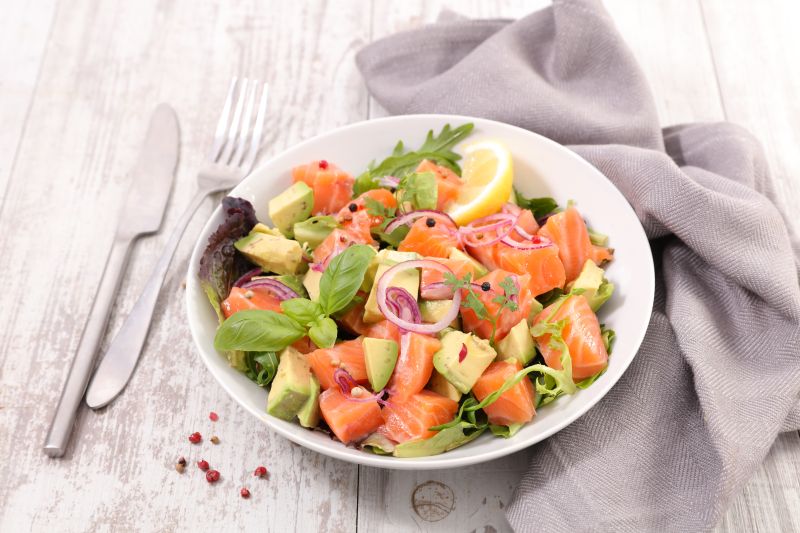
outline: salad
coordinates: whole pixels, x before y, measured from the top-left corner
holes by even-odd
[[[592,384],[606,369],[614,333],[599,322],[596,313],[614,291],[601,266],[614,258],[605,236],[589,229],[572,201],[561,207],[551,198],[526,198],[515,189],[512,156],[500,140],[469,141],[457,154],[453,148],[471,135],[472,123],[453,128],[447,125],[436,135],[431,130],[421,148],[409,151],[401,141],[384,161],[374,162],[356,178],[327,159],[312,161],[291,169],[293,184],[267,204],[272,227],[257,220],[253,206],[243,198],[227,197],[223,200],[224,220],[211,236],[200,262],[198,278],[220,320],[214,343],[231,364],[259,386],[270,386],[266,409],[270,415],[328,433],[343,443],[376,453],[406,458],[438,454],[469,442],[488,430],[497,437],[510,438],[526,424],[534,422],[536,410]]]

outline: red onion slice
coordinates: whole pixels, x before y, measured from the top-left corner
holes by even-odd
[[[423,217],[433,218],[434,220],[442,222],[448,225],[455,230],[458,227],[451,217],[442,211],[432,210],[415,210],[400,216],[392,220],[385,228],[385,233],[389,234],[402,225],[406,225],[410,226],[416,220]]]
[[[462,343],[462,345],[458,358],[459,363],[463,362],[467,355],[468,351],[466,345],[467,344]]]
[[[275,279],[269,278],[263,278],[261,279],[253,280],[246,283],[240,287],[244,289],[265,288],[269,290],[281,301],[299,297],[299,295],[292,289],[283,283]]]
[[[426,268],[452,274],[451,270],[446,266],[438,262],[430,260],[414,260],[398,263],[387,270],[378,281],[377,292],[377,300],[378,308],[385,317],[403,330],[423,334],[433,334],[445,328],[455,319],[458,314],[462,297],[459,290],[453,296],[453,304],[443,318],[434,324],[420,324],[404,320],[398,313],[394,313],[387,302],[387,292],[394,277],[399,273],[409,269]]]
[[[551,240],[545,237],[538,236],[534,236],[532,240],[525,242],[516,241],[510,238],[506,237],[499,241],[506,245],[521,250],[529,250],[540,249],[552,246],[553,244]]]
[[[241,287],[245,284],[249,282],[253,277],[259,275],[264,271],[260,268],[256,268],[249,271],[243,275],[234,283],[234,287]]]
[[[392,176],[384,176],[379,178],[377,182],[381,187],[395,188],[399,185],[400,179],[396,177]]]
[[[417,324],[422,322],[421,314],[416,300],[407,290],[401,287],[390,286],[386,291],[386,298],[387,304],[394,313],[402,319]]]
[[[435,282],[426,285],[420,289],[420,296],[426,300],[447,300],[453,298],[454,290],[444,282]],[[471,283],[472,288],[476,290],[482,290],[481,284],[475,283]]]
[[[352,389],[359,386],[355,379],[345,370],[340,368],[339,368],[334,371],[333,377],[334,381],[338,384],[343,394],[349,395]]]
[[[512,214],[502,213],[497,213],[476,220],[467,225],[463,226],[459,229],[459,234],[463,243],[469,246],[476,247],[491,245],[501,240],[509,235],[514,228],[518,217]]]

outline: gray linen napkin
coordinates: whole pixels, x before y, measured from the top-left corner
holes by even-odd
[[[651,241],[658,276],[655,305],[646,338],[631,367],[607,396],[585,416],[534,448],[531,461],[506,515],[517,531],[693,531],[711,528],[721,517],[727,504],[762,461],[779,431],[797,427],[796,405],[800,388],[800,293],[798,269],[788,229],[773,203],[767,166],[759,144],[744,129],[727,123],[683,125],[660,129],[645,78],[599,2],[556,1],[552,7],[515,21],[449,21],[392,36],[365,47],[356,58],[371,93],[391,113],[433,112],[468,114],[508,122],[540,133],[571,147],[611,179],[634,207]]]

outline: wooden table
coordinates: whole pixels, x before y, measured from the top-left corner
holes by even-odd
[[[352,59],[357,50],[373,39],[433,20],[445,5],[475,17],[520,16],[545,2],[440,0],[292,2],[183,0],[138,0],[134,2],[0,0],[0,270],[3,274],[0,343],[0,531],[160,530],[381,531],[507,531],[503,510],[527,461],[526,452],[462,471],[392,472],[346,464],[302,449],[256,423],[217,385],[195,354],[183,314],[183,282],[193,238],[186,238],[173,262],[140,367],[124,394],[110,407],[97,413],[81,410],[73,445],[63,460],[46,459],[40,449],[112,240],[115,217],[128,185],[126,174],[139,148],[150,111],[161,100],[175,106],[182,122],[182,158],[165,225],[170,228],[192,195],[196,170],[209,146],[217,112],[232,75],[263,77],[273,86],[265,157],[330,128],[384,114],[369,97]],[[702,0],[607,0],[606,4],[649,78],[663,123],[729,120],[745,125],[764,142],[784,211],[800,213],[800,33],[796,28],[800,7],[794,1]],[[791,432],[779,437],[765,463],[731,506],[719,531],[800,531],[800,436]],[[162,233],[139,242],[109,328],[115,332],[142,286],[168,235]],[[191,462],[204,456],[222,472],[222,482],[210,487]],[[192,447],[185,437],[194,430],[220,435],[221,444]],[[195,235],[213,206],[205,203],[187,234]],[[270,480],[254,480],[249,473],[260,463],[271,469]],[[183,476],[172,467],[180,454],[191,461]],[[243,484],[253,491],[250,501],[238,497]],[[221,416],[215,424],[207,418],[212,409]]]

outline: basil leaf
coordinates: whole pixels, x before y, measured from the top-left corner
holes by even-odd
[[[558,205],[554,199],[549,197],[535,198],[525,198],[515,187],[514,192],[515,198],[517,205],[532,212],[535,218],[540,218],[551,213],[557,209]]]
[[[334,346],[337,337],[338,331],[337,325],[335,321],[328,317],[324,317],[315,321],[308,330],[308,335],[314,343],[316,345],[320,348],[330,348]]]
[[[322,276],[320,282],[320,293],[319,302],[325,314],[330,315],[342,309],[350,303],[361,285],[369,263],[376,252],[372,247],[362,244],[351,246],[332,259]]]
[[[276,312],[267,310],[244,310],[236,313],[223,322],[218,329],[214,341],[215,348],[220,351],[233,350],[254,351],[258,352],[279,351],[306,335],[306,331],[304,327],[292,318]]]
[[[286,316],[288,316],[303,325],[308,325],[324,314],[320,305],[316,302],[303,298],[294,298],[281,302],[280,306]]]

